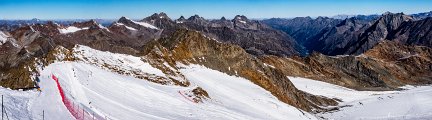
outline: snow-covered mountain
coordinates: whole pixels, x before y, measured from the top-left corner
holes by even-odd
[[[289,119],[317,119],[312,115],[280,101],[269,92],[246,79],[241,77],[229,75],[216,70],[213,70],[202,65],[192,64],[187,65],[179,64],[179,72],[184,75],[190,84],[186,87],[169,84],[164,85],[157,83],[141,79],[136,76],[131,76],[133,71],[139,72],[157,77],[166,77],[164,73],[157,68],[153,67],[147,62],[141,61],[142,58],[123,54],[117,54],[95,50],[88,47],[79,45],[73,48],[69,55],[60,53],[56,54],[57,58],[53,63],[45,67],[39,66],[40,74],[40,81],[39,85],[42,91],[41,93],[35,90],[25,91],[15,91],[4,88],[0,88],[1,93],[5,95],[5,107],[10,120],[21,119],[41,119],[43,110],[45,118],[56,119],[74,119],[73,112],[69,111],[62,99],[68,99],[69,101],[73,102],[73,107],[80,111],[74,116],[82,117],[81,111],[84,110],[84,116],[86,119],[95,116],[110,119]],[[80,60],[72,61],[65,61],[70,55]],[[64,51],[66,48],[57,48],[58,51]],[[62,96],[59,89],[63,90],[64,98]],[[58,80],[58,84],[53,78],[54,75]],[[125,73],[119,72],[125,69]]]

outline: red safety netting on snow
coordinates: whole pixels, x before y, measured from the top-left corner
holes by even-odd
[[[58,79],[55,75],[51,75],[53,80],[55,81],[60,95],[63,103],[71,114],[73,115],[75,119],[80,120],[103,120],[104,118],[96,114],[90,114],[90,112],[87,112],[82,106],[81,109],[78,103],[76,103],[76,104],[72,101],[67,98],[64,93],[64,91],[60,84]]]

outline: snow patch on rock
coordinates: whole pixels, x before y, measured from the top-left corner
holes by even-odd
[[[6,43],[7,40],[9,36],[4,33],[1,31],[0,32],[0,45],[4,45],[2,44]]]
[[[89,27],[80,28],[73,26],[68,26],[70,27],[59,29],[59,31],[62,35],[63,34],[73,33],[78,31],[83,30],[89,29]]]
[[[140,22],[132,21],[135,23],[148,28],[155,29],[160,29],[148,23],[144,22]]]
[[[138,30],[132,27],[127,26],[122,23],[115,23],[116,26],[123,26],[128,29],[134,31]]]

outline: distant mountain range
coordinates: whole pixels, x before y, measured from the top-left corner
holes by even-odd
[[[392,13],[388,12],[381,15],[371,15],[367,16],[361,15],[355,16],[341,20],[332,18],[320,17],[313,19],[306,17],[300,17],[292,19],[272,19],[264,20],[263,22],[276,29],[282,30],[292,36],[297,42],[301,44],[310,52],[315,51],[329,55],[347,55],[352,54],[357,55],[362,53],[371,48],[379,42],[383,40],[392,40],[404,43],[410,45],[416,45],[431,46],[429,37],[430,35],[428,27],[429,26],[428,21],[431,16],[431,12],[408,15],[401,13]],[[421,32],[414,30],[413,29],[421,30]]]

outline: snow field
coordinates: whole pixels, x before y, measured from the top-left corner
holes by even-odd
[[[432,118],[432,86],[420,86],[416,87],[412,86],[403,86],[407,90],[397,91],[358,91],[335,85],[327,83],[309,79],[297,77],[288,77],[298,89],[316,95],[321,95],[333,98],[338,98],[344,101],[339,105],[348,107],[343,107],[338,111],[318,114],[318,116],[322,116],[329,119],[346,120],[346,119],[353,120],[364,119],[368,120],[373,119],[393,119],[398,120],[402,119],[425,120]]]

